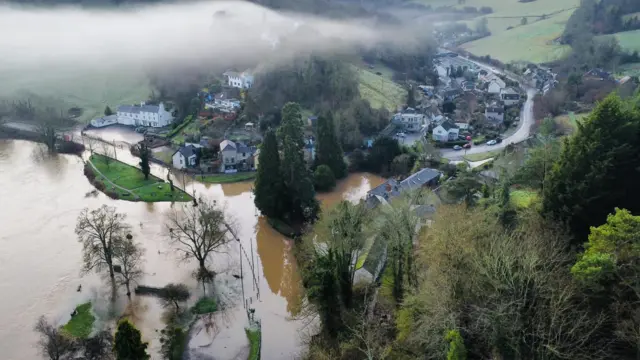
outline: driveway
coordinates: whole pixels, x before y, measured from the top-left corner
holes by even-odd
[[[534,124],[533,108],[534,102],[534,98],[536,94],[536,90],[532,89],[527,89],[527,99],[522,109],[521,113],[519,127],[515,133],[503,139],[501,143],[491,146],[485,144],[481,145],[475,145],[465,152],[466,151],[457,151],[450,149],[445,149],[441,151],[443,157],[452,160],[461,160],[464,155],[477,154],[505,148],[509,144],[522,142],[527,139],[530,135],[531,126]]]

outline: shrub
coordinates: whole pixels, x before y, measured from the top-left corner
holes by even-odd
[[[194,314],[206,314],[211,313],[217,311],[217,305],[216,300],[210,297],[201,297],[191,310]]]
[[[87,162],[84,167],[84,175],[88,178],[90,183],[93,183],[96,176],[95,173],[92,168]]]
[[[105,191],[106,187],[102,182],[96,179],[95,179],[93,183],[94,187],[99,190],[103,192]]]
[[[106,195],[109,197],[113,199],[118,199],[118,195],[117,192],[113,191],[108,191],[107,190]]]
[[[181,360],[187,343],[187,333],[182,328],[169,325],[161,331],[161,336],[160,340],[161,346],[161,352],[164,358],[170,360]]]

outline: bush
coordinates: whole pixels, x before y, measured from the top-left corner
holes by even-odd
[[[328,191],[334,188],[336,184],[336,180],[334,175],[332,171],[328,166],[323,164],[323,165],[318,166],[314,173],[314,183],[317,191]]]
[[[217,305],[216,300],[210,297],[201,297],[191,310],[194,314],[206,314],[211,313],[217,311]]]
[[[95,173],[92,168],[87,162],[84,167],[84,175],[88,178],[90,183],[93,183],[95,179],[96,176]]]
[[[117,192],[113,191],[108,191],[107,190],[106,195],[112,199],[117,199],[119,198]]]
[[[173,360],[181,360],[187,343],[187,333],[181,328],[170,325],[161,331],[161,335],[160,342],[162,344],[161,348],[161,352],[164,359]]]
[[[104,192],[106,188],[106,186],[100,181],[96,179],[93,183],[94,187],[100,191]]]

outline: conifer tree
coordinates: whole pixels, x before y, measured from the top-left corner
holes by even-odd
[[[341,146],[335,133],[335,128],[332,114],[330,112],[319,117],[317,121],[317,134],[315,167],[322,165],[327,165],[331,170],[336,179],[340,179],[346,177],[347,173],[347,168],[343,158],[343,152]]]
[[[282,205],[283,193],[283,182],[280,173],[280,161],[276,136],[274,130],[268,130],[263,141],[258,159],[258,167],[256,179],[254,185],[254,193],[255,195],[254,202],[257,208],[267,217],[280,217],[283,209]]]

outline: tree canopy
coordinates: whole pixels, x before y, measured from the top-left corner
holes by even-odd
[[[325,165],[329,167],[336,179],[344,178],[347,174],[347,168],[343,158],[343,152],[335,132],[335,127],[332,114],[330,112],[317,118],[317,132],[316,153],[315,166]]]
[[[281,215],[284,208],[283,200],[285,196],[284,189],[284,184],[280,175],[281,167],[277,141],[275,131],[270,128],[266,133],[260,151],[258,158],[258,168],[255,182],[254,183],[254,193],[255,195],[254,202],[257,208],[267,217],[277,217]]]
[[[116,355],[116,360],[144,360],[151,359],[147,352],[148,343],[142,342],[140,331],[131,324],[128,320],[124,319],[119,322],[115,335],[114,346],[114,352]]]

